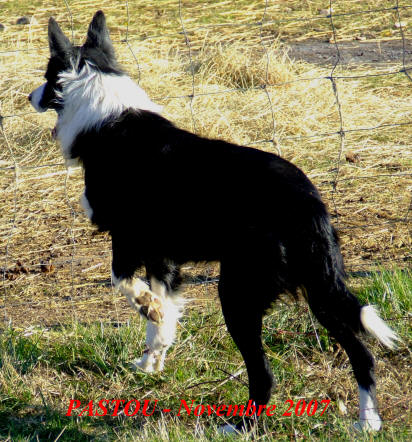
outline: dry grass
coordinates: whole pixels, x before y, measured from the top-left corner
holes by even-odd
[[[176,2],[164,2],[165,11],[159,20],[172,26],[175,32],[169,37],[120,43],[125,34],[124,11],[114,10],[109,1],[98,5],[106,10],[119,60],[152,97],[164,105],[164,114],[180,126],[207,136],[219,138],[276,152],[280,149],[283,156],[301,167],[319,187],[334,216],[338,218],[344,253],[349,270],[372,269],[376,264],[408,266],[411,242],[407,223],[393,223],[405,217],[411,190],[411,126],[394,127],[378,130],[346,133],[344,150],[339,164],[340,136],[305,138],[317,134],[338,132],[340,128],[338,111],[330,80],[323,78],[330,74],[330,67],[292,61],[287,54],[287,48],[275,37],[271,46],[254,39],[238,41],[237,28],[200,30],[203,40],[192,52],[194,78],[183,37],[175,34],[181,29]],[[83,188],[81,173],[77,170],[67,181],[59,150],[51,139],[49,129],[54,126],[54,113],[34,114],[27,101],[27,94],[41,82],[48,54],[45,40],[47,19],[51,12],[68,28],[68,13],[57,0],[50,9],[41,8],[40,1],[27,8],[27,13],[35,13],[30,26],[10,26],[6,32],[0,49],[20,49],[16,52],[1,53],[0,78],[1,115],[22,115],[5,119],[2,141],[0,180],[3,203],[0,224],[5,254],[4,308],[6,316],[18,324],[30,323],[34,320],[49,323],[62,320],[70,313],[91,318],[126,316],[123,299],[110,290],[110,249],[107,235],[94,235],[77,202]],[[404,75],[336,80],[342,109],[344,129],[358,129],[412,120],[410,106],[410,84]],[[130,1],[129,38],[158,34],[167,31],[158,23],[153,30],[152,11]],[[92,2],[73,2],[71,6],[75,39],[81,41],[91,14]],[[183,12],[186,17],[197,17],[200,24],[205,17],[199,8],[191,14],[190,5],[184,5]],[[245,21],[254,20],[258,14],[250,15],[258,5],[249,1],[249,8],[243,16]],[[16,16],[3,8],[1,22],[12,22]],[[357,72],[372,74],[377,70],[372,66],[357,67]],[[259,28],[248,28],[244,31],[259,37]],[[44,263],[51,262],[54,271],[45,273]],[[338,189],[332,191],[338,167]],[[193,79],[195,84],[195,98],[190,99]],[[170,22],[163,18],[173,13],[176,18]],[[189,19],[185,24],[188,29],[196,25]],[[272,139],[275,128],[275,143],[259,141]],[[348,152],[355,162],[344,160]],[[279,86],[260,88],[265,83]],[[213,204],[213,196],[204,205]],[[101,294],[105,293],[105,302],[101,303]],[[34,168],[42,165],[54,165],[43,168]],[[25,274],[18,263],[28,270]]]
[[[282,48],[271,47],[267,54],[259,47],[254,49],[236,44],[229,46],[206,47],[196,55],[195,96],[192,102],[186,95],[192,91],[192,77],[185,54],[175,51],[173,45],[157,47],[149,42],[131,44],[139,60],[141,85],[164,106],[164,114],[178,125],[206,136],[220,138],[276,152],[280,149],[283,156],[301,167],[319,187],[333,215],[337,216],[346,260],[349,270],[369,269],[377,264],[407,266],[411,244],[407,223],[397,222],[405,217],[412,183],[410,174],[412,157],[410,148],[411,126],[393,127],[380,130],[348,133],[339,167],[338,185],[334,193],[332,184],[336,178],[340,143],[340,136],[304,138],[313,134],[336,132],[340,129],[337,108],[330,81],[322,78],[329,72],[324,68],[291,61]],[[3,64],[0,85],[3,115],[20,114],[24,116],[4,119],[4,134],[7,138],[1,154],[1,185],[4,204],[0,226],[7,250],[6,275],[7,305],[50,300],[50,311],[55,311],[55,303],[70,297],[76,304],[82,304],[82,295],[91,300],[93,292],[100,297],[101,287],[95,282],[104,281],[107,286],[110,273],[110,252],[107,236],[94,235],[78,203],[82,188],[81,172],[75,171],[66,183],[66,176],[58,148],[49,135],[55,119],[53,113],[34,115],[26,101],[27,95],[40,81],[47,54],[44,50],[40,55],[32,53],[16,53]],[[345,129],[354,129],[406,121],[410,119],[409,83],[402,75],[382,80],[361,79],[337,81]],[[129,48],[117,43],[118,56],[136,78],[137,72]],[[41,272],[41,262],[51,260],[56,271],[50,274]],[[18,260],[29,270],[28,274],[13,271]],[[259,141],[273,139],[272,108],[275,116],[275,143]],[[270,84],[287,83],[282,86],[259,89],[267,79]],[[24,307],[20,319],[33,320]],[[100,315],[94,299],[91,313]],[[14,161],[19,165],[17,180],[13,169]],[[18,309],[12,309],[13,319],[18,320]],[[213,194],[203,204],[213,204]],[[319,78],[309,81],[294,81],[303,78]],[[344,159],[349,152],[355,162]],[[61,308],[64,317],[66,307],[64,302]],[[48,164],[53,166],[38,168],[32,167]],[[39,314],[36,307],[33,311],[34,318]]]

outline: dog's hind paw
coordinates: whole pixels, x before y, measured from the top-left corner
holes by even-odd
[[[375,432],[380,430],[381,428],[381,421],[379,417],[378,419],[374,420],[361,420],[353,424],[356,431],[361,432]]]
[[[220,434],[224,435],[237,433],[240,434],[240,432],[236,427],[235,425],[231,424],[225,424],[225,425],[218,427],[217,432]]]

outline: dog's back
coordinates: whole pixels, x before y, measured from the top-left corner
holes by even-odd
[[[78,135],[72,147],[72,155],[81,161],[85,170],[86,195],[94,208],[93,220],[101,229],[113,231],[129,228],[137,232],[144,230],[149,237],[153,233],[170,253],[182,254],[182,261],[193,259],[190,255],[198,255],[200,260],[221,259],[235,248],[244,247],[248,241],[271,241],[275,243],[281,238],[289,246],[304,240],[311,231],[314,218],[328,219],[327,212],[316,189],[300,169],[278,156],[255,149],[235,145],[222,141],[205,139],[178,128],[159,115],[150,112],[127,110],[118,118],[106,122],[98,128]],[[118,216],[127,208],[136,207],[137,216]]]

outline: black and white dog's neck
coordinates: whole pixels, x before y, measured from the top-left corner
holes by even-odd
[[[61,90],[58,94],[58,99],[65,104],[59,114],[56,129],[56,137],[60,142],[64,158],[69,166],[77,165],[76,159],[72,156],[71,147],[78,134],[94,129],[98,129],[105,121],[119,117],[127,108],[136,112],[145,111],[160,113],[163,108],[151,101],[145,91],[140,87],[126,74],[111,74],[102,72],[87,61],[79,72],[74,68],[59,74],[59,82]]]

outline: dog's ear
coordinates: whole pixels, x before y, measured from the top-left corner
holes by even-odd
[[[106,24],[106,20],[103,11],[97,11],[92,20],[89,26],[86,41],[84,45],[85,48],[99,48],[111,58],[115,59],[115,54],[114,49],[112,43],[110,39],[109,32]]]
[[[49,45],[51,56],[57,55],[64,56],[72,49],[72,45],[69,39],[65,35],[62,31],[58,24],[53,17],[50,17],[48,25],[48,31]]]

